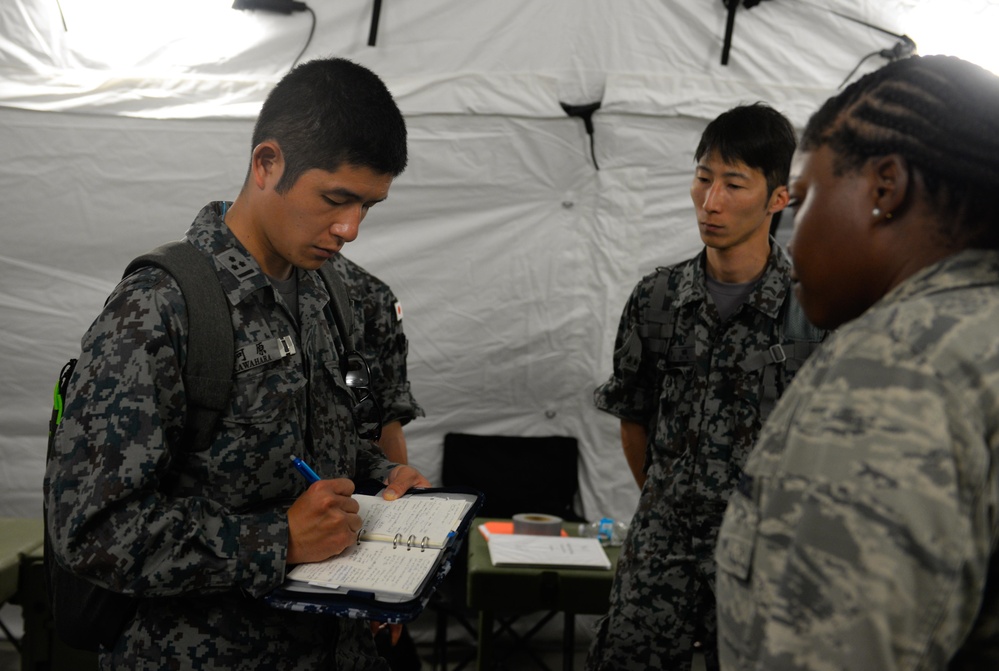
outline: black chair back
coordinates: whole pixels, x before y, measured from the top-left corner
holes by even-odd
[[[578,485],[578,444],[576,438],[565,436],[530,437],[449,433],[444,436],[442,479],[443,486],[466,485],[486,494],[479,516],[509,518],[518,513],[542,513],[559,516],[567,521],[584,521],[577,509]]]

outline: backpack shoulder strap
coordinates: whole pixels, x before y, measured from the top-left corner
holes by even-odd
[[[216,424],[229,399],[234,365],[234,343],[229,304],[210,259],[187,242],[179,241],[165,244],[133,260],[125,270],[123,277],[143,267],[154,266],[163,269],[176,279],[184,296],[189,325],[187,358],[183,373],[188,399],[184,446],[188,452],[207,449],[214,434]],[[47,505],[43,503],[45,559],[45,577],[54,626],[59,636],[73,647],[97,651],[99,646],[111,647],[138,607],[138,599],[101,588],[76,576],[58,564],[48,529],[49,521]],[[77,360],[72,358],[63,369],[55,390],[55,399],[50,427],[47,462],[52,460],[55,428],[62,419],[63,401],[68,383]]]
[[[795,371],[799,368],[815,349],[819,347],[824,339],[826,333],[810,323],[792,291],[788,295],[781,307],[779,316],[776,323],[775,343],[764,350],[747,355],[740,365],[745,371],[751,371],[777,363],[786,363],[788,370]]]
[[[816,349],[821,345],[827,335],[826,331],[815,326],[809,321],[796,297],[792,294],[787,307],[784,322],[784,336],[796,346],[788,355],[788,359],[795,358],[804,361]]]
[[[351,307],[350,299],[343,279],[331,263],[325,263],[317,270],[331,296],[331,300],[329,306],[339,332],[344,341],[345,348],[349,351],[357,349],[360,345],[355,339],[353,319],[353,311]]]
[[[665,352],[668,343],[673,331],[674,312],[671,307],[673,296],[669,286],[671,272],[670,268],[659,268],[654,282],[649,306],[642,311],[642,321],[639,327],[639,333],[647,342],[647,347],[652,351],[659,353]]]
[[[677,279],[673,273],[673,267],[660,268],[654,284],[649,307],[643,312],[644,322],[640,328],[641,336],[645,339],[648,350],[657,354],[661,358],[665,357],[667,361],[678,364],[688,364],[693,362],[695,358],[692,332],[687,333],[685,342],[678,344],[673,342],[676,324],[676,310],[673,304],[676,297],[676,289],[674,285]]]
[[[637,323],[626,335],[623,343],[615,352],[621,371],[627,375],[635,375],[639,371],[644,354],[652,353],[658,358],[664,357],[673,334],[674,324],[674,312],[672,308],[672,294],[669,289],[670,268],[659,267],[654,280],[649,305],[640,311]]]
[[[175,241],[163,245],[134,259],[125,270],[123,277],[143,267],[155,266],[171,274],[178,283],[184,296],[189,326],[187,356],[183,373],[189,406],[186,431],[190,437],[187,443],[191,451],[201,451],[207,448],[213,436],[216,424],[228,401],[231,391],[235,354],[230,305],[210,259],[187,241]]]

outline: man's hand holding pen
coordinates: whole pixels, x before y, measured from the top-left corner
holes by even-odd
[[[311,485],[288,510],[289,530],[289,541],[286,562],[292,564],[320,561],[339,554],[358,539],[363,521],[358,514],[359,505],[352,497],[354,486],[352,481],[344,478],[324,480],[300,458],[292,455],[291,459],[295,467]],[[393,469],[386,478],[383,496],[387,501],[397,499],[413,487],[430,487],[429,481],[415,469],[406,465],[400,465]]]
[[[288,510],[289,539],[286,563],[293,564],[321,561],[338,554],[356,542],[362,525],[362,518],[358,515],[359,505],[352,497],[355,483],[345,478],[317,480],[302,494]]]

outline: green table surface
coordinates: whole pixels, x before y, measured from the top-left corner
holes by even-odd
[[[13,597],[17,590],[18,570],[21,555],[32,553],[42,548],[44,539],[43,520],[39,518],[18,518],[0,517],[0,605]]]
[[[575,569],[540,567],[496,567],[492,565],[486,541],[477,527],[487,518],[477,518],[473,523],[468,539],[468,557],[467,596],[468,606],[473,609],[525,613],[540,610],[558,610],[581,614],[603,614],[608,610],[609,594],[620,552],[620,547],[604,547],[611,562],[611,569]],[[578,523],[564,523],[563,527],[569,535],[577,535]]]

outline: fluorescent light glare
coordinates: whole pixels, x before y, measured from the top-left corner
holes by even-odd
[[[232,30],[235,24],[241,24],[240,13],[231,11],[232,0],[60,0],[66,24],[65,44],[80,62],[99,69],[126,70],[138,67],[163,72],[214,61],[227,57],[253,37],[240,30]]]
[[[904,33],[910,36],[918,46],[918,53],[922,55],[944,54],[956,56],[977,64],[999,75],[999,50],[995,45],[995,37],[999,28],[999,3],[987,0],[922,0],[908,9],[904,21]]]

